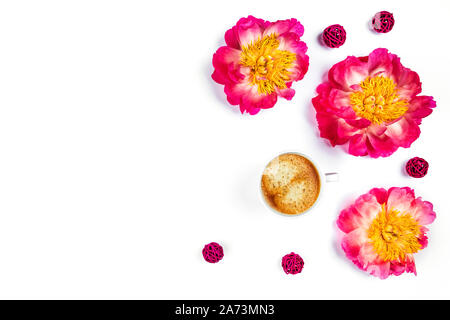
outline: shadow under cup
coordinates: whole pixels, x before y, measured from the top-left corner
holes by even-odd
[[[263,172],[261,179],[260,189],[263,200],[266,205],[277,213],[290,216],[294,216],[302,214],[310,210],[317,202],[321,194],[322,184],[321,173],[317,167],[310,158],[302,154],[293,152],[281,154],[270,161],[266,166]],[[329,173],[325,175],[325,181],[337,181],[337,173]]]

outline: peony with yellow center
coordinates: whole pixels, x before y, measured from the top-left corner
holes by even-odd
[[[377,48],[367,56],[360,57],[350,56],[332,66],[329,71],[327,79],[317,87],[317,96],[312,99],[321,138],[328,139],[332,146],[341,145],[346,145],[349,153],[355,156],[369,156],[374,158],[390,156],[400,148],[409,148],[413,142],[419,138],[421,131],[419,127],[423,119],[432,113],[437,104],[431,96],[420,95],[422,90],[419,75],[410,69],[402,65],[398,56],[383,48]]]
[[[223,85],[227,100],[232,105],[239,105],[240,111],[254,116],[262,110],[274,107],[280,97],[290,101],[296,93],[291,84],[304,78],[309,66],[309,58],[307,54],[307,46],[301,39],[305,29],[302,24],[294,18],[272,22],[250,16],[242,18],[230,29],[225,32],[225,46],[220,47],[213,56],[213,63],[214,71],[212,75],[213,80]]]
[[[361,269],[383,279],[391,275],[399,275],[405,272],[416,273],[414,254],[426,247],[428,243],[426,233],[428,229],[424,226],[432,223],[436,216],[431,203],[415,197],[413,189],[406,188],[392,188],[388,190],[376,188],[361,196],[350,206],[341,211],[337,222],[338,228],[345,233],[342,239],[341,245],[347,257],[357,266]]]
[[[255,41],[242,48],[241,57],[241,64],[250,69],[250,79],[251,85],[258,85],[258,93],[267,94],[274,93],[276,89],[283,89],[287,88],[286,82],[290,80],[290,72],[287,70],[292,67],[294,62],[296,59],[296,54],[286,50],[280,50],[279,48],[280,42],[276,34],[271,34]]]

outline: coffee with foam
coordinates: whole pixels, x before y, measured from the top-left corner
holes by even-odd
[[[319,174],[317,170],[310,160],[298,154],[292,153],[287,153],[279,156],[272,160],[266,167],[263,173],[261,184],[262,192],[267,203],[274,209],[285,214],[295,215],[307,211],[316,201],[320,193],[321,183]]]

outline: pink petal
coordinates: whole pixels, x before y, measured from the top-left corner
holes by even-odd
[[[372,275],[378,277],[383,280],[388,278],[390,274],[390,262],[387,261],[385,262],[371,264],[368,266],[366,271]]]
[[[347,142],[353,136],[359,131],[359,130],[349,125],[342,119],[335,116],[330,116],[329,114],[322,112],[317,112],[316,117],[321,137],[329,140],[332,146],[343,144]]]
[[[361,196],[356,200],[354,204],[343,210],[338,217],[337,224],[340,229],[345,232],[351,232],[356,229],[361,228],[365,230],[370,226],[373,220],[378,214],[382,209],[381,205],[378,202],[376,197],[372,193],[368,193]]]
[[[213,80],[220,84],[228,84],[242,80],[244,76],[240,71],[241,68],[240,63],[240,51],[230,48],[231,47],[221,46],[216,52],[213,56],[213,65],[215,69],[212,75]]]
[[[387,126],[385,134],[391,139],[394,144],[405,148],[409,148],[414,141],[420,136],[420,128],[414,121],[410,121],[404,117],[391,124]]]
[[[369,227],[372,222],[376,217],[382,210],[380,203],[378,203],[377,198],[372,194],[368,193],[361,196],[356,200],[354,204],[354,208],[359,212],[362,218],[360,221],[360,226],[365,228]]]
[[[297,53],[295,62],[294,63],[292,67],[287,70],[290,72],[290,77],[292,81],[298,81],[303,79],[308,70],[309,66],[309,57],[305,54],[299,54]]]
[[[345,118],[345,121],[350,125],[356,128],[360,129],[364,129],[368,127],[373,124],[368,120],[363,118],[358,118],[355,114],[355,118]]]
[[[251,86],[248,82],[248,78],[242,82],[237,84],[229,85],[225,85],[225,93],[226,93],[228,102],[233,105],[240,105],[241,114],[246,112],[252,115],[257,114],[261,109],[265,109],[272,108],[277,101],[277,96],[275,93],[268,95],[258,93],[258,89],[257,86]]]
[[[401,98],[409,100],[413,99],[417,95],[422,91],[420,79],[417,73],[403,66],[400,61],[400,58],[394,55],[392,62],[393,71],[392,72],[393,77],[397,85],[398,92]]]
[[[370,134],[378,136],[382,136],[386,132],[387,128],[385,124],[378,124],[372,123],[370,126],[369,130],[368,130]]]
[[[242,114],[247,113],[251,115],[255,115],[261,111],[261,109],[259,108],[253,107],[252,105],[246,104],[248,105],[241,104],[240,106],[240,110]]]
[[[367,136],[364,134],[356,134],[350,138],[349,143],[348,150],[349,154],[356,156],[365,156],[368,154],[367,141]]]
[[[226,93],[228,102],[233,105],[240,105],[240,109],[242,113],[247,112],[252,115],[256,114],[262,109],[267,109],[273,107],[277,101],[277,94],[275,93],[268,95],[259,93],[256,85],[250,85],[248,79],[245,79],[243,82],[235,84],[225,86],[225,93]]]
[[[358,263],[362,269],[373,275],[382,279],[386,279],[389,275],[390,271],[390,263],[382,260],[376,253],[373,249],[372,245],[368,242],[361,247],[358,257]]]
[[[250,90],[243,96],[242,95],[241,101],[242,105],[246,106],[250,106],[253,108],[267,109],[273,107],[277,101],[277,95],[278,94],[274,93],[268,95],[264,94],[260,94],[258,91],[257,86],[252,86]]]
[[[235,27],[232,28],[226,31],[225,36],[225,41],[227,45],[228,46],[235,49],[241,50],[241,48],[238,35],[237,32],[237,28]]]
[[[248,16],[247,18],[241,18],[238,22],[235,27],[236,28],[234,32],[237,36],[241,48],[248,45],[252,42],[254,42],[262,38],[263,31],[268,23],[261,19],[258,19],[252,16]]]
[[[348,56],[345,60],[334,65],[330,70],[328,74],[329,80],[333,87],[346,91],[353,91],[352,86],[358,85],[365,79],[369,76],[368,68],[367,67],[367,63],[358,58],[352,56]]]
[[[353,205],[350,206],[346,208],[347,209],[342,210],[336,222],[339,229],[346,233],[352,232],[354,230],[360,228],[362,224],[361,223],[362,217],[360,213],[355,209]]]
[[[427,201],[423,201],[420,197],[414,200],[413,200],[411,204],[411,208],[409,212],[413,218],[417,220],[420,225],[426,225],[430,224],[434,221],[436,217],[436,213],[433,210],[433,204]]]
[[[375,196],[379,204],[384,204],[387,202],[388,194],[387,190],[386,190],[383,188],[373,188],[369,193]]]
[[[404,263],[396,261],[391,261],[390,264],[390,274],[394,274],[392,275],[398,276],[404,273],[406,269],[406,265]]]
[[[273,34],[282,35],[288,32],[295,33],[298,37],[302,36],[304,32],[304,28],[302,24],[297,20],[293,18],[292,19],[284,20],[280,20],[270,24],[264,32],[264,35],[268,35]]]
[[[295,94],[295,90],[290,88],[286,88],[286,89],[277,90],[277,92],[279,95],[287,100],[291,100],[293,98]]]
[[[226,92],[228,102],[232,105],[236,105],[240,104],[241,100],[242,97],[248,93],[251,89],[251,87],[248,82],[244,81],[236,84],[225,85],[224,91]]]
[[[393,140],[389,136],[385,134],[379,136],[376,131],[371,131],[369,126],[369,130],[367,135],[368,139],[368,152],[371,157],[375,158],[382,157],[386,157],[391,155],[397,150],[399,146],[395,144]]]
[[[415,198],[414,190],[408,187],[400,188],[394,187],[388,190],[388,197],[386,209],[388,211],[395,210],[401,213],[410,213],[412,208],[412,204]]]
[[[393,58],[397,56],[389,53],[387,49],[381,48],[376,49],[369,54],[368,59],[368,66],[369,72],[371,77],[376,76],[381,76],[390,77],[392,73],[393,68],[392,63]]]
[[[325,82],[316,88],[318,95],[312,101],[316,111],[321,112],[325,112],[331,115],[335,115],[346,120],[356,120],[358,119],[353,109],[350,105],[350,93],[348,92],[333,88],[330,82]]]
[[[412,254],[408,255],[405,263],[406,265],[405,271],[408,273],[415,273],[413,274],[417,275],[415,263],[414,258]]]
[[[421,234],[418,238],[418,240],[421,245],[421,249],[423,249],[427,247],[428,243],[428,237],[426,236],[426,232],[429,230],[425,227],[421,227],[420,232],[421,230]]]
[[[353,261],[353,260],[357,259],[362,246],[366,243],[367,239],[367,235],[365,230],[361,229],[355,229],[349,233],[344,236],[342,240],[341,246],[344,252],[349,259]]]
[[[436,103],[432,97],[428,96],[415,96],[409,103],[408,110],[405,116],[411,117],[417,124],[421,124],[421,119],[426,117],[432,113],[432,109],[436,107]]]
[[[338,89],[333,88],[329,91],[327,111],[333,113],[338,116],[342,118],[351,120],[356,119],[356,115],[353,109],[350,104],[350,100],[349,93]]]
[[[316,117],[319,126],[320,136],[329,139],[333,146],[340,144],[346,143],[349,139],[360,131],[359,129],[349,124],[347,120],[355,117],[355,114],[353,110],[348,104],[348,93],[332,88],[330,83],[327,82],[322,84],[317,88],[318,96],[312,99],[313,105],[317,112]]]
[[[307,44],[302,41],[300,41],[300,37],[297,34],[290,32],[284,34],[277,37],[277,38],[280,42],[278,49],[280,50],[292,52],[293,53],[302,54],[306,53],[307,49]]]

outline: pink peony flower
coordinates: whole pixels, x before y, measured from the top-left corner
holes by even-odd
[[[293,81],[301,80],[307,72],[310,60],[306,54],[307,46],[300,39],[304,31],[302,24],[295,19],[275,21],[274,23],[250,16],[240,19],[237,24],[225,33],[226,46],[220,47],[213,56],[213,65],[215,69],[212,75],[213,80],[220,84],[226,85],[224,89],[229,103],[233,105],[239,105],[242,113],[247,112],[252,115],[256,114],[262,109],[272,108],[277,101],[278,95],[290,101],[296,93],[291,87]]]
[[[327,81],[318,86],[317,91],[318,95],[311,100],[317,112],[316,116],[321,137],[328,139],[333,146],[348,143],[348,152],[354,156],[388,157],[400,147],[408,148],[420,135],[420,125],[423,118],[431,114],[436,104],[431,96],[418,96],[421,92],[421,84],[418,74],[402,65],[398,56],[391,54],[385,49],[376,49],[367,57],[358,57],[351,56],[333,66],[329,71]]]
[[[405,272],[417,274],[413,254],[427,246],[428,242],[426,234],[428,230],[425,226],[432,223],[437,218],[431,203],[415,197],[413,189],[406,188],[392,188],[388,190],[375,188],[368,193],[361,196],[351,205],[340,213],[337,223],[338,227],[345,233],[341,245],[348,259],[361,269],[373,275],[384,279],[391,275],[399,275]]]

